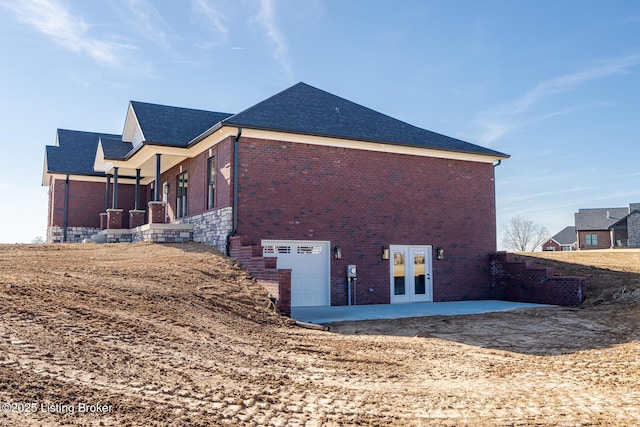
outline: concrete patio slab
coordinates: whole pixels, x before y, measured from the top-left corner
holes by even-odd
[[[346,321],[373,320],[444,315],[469,315],[512,310],[524,308],[543,307],[553,307],[549,305],[491,300],[484,300],[482,301],[466,301],[422,303],[349,306],[299,307],[293,307],[291,311],[291,317],[296,320],[309,323],[322,324]]]

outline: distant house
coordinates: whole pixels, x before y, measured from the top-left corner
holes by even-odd
[[[395,303],[479,299],[491,297],[488,256],[496,250],[494,165],[509,155],[419,128],[303,83],[299,83],[237,114],[197,110],[131,101],[128,106],[122,135],[63,130],[57,132],[55,146],[47,146],[42,184],[49,187],[48,242],[93,240],[110,242],[127,241],[180,242],[192,240],[216,247],[236,258],[268,289],[281,307]]]
[[[573,226],[568,226],[543,243],[542,247],[543,251],[572,251],[577,249],[577,241],[575,227]]]
[[[626,207],[609,208],[581,209],[575,214],[575,226],[577,237],[578,248],[581,250],[611,248],[618,247],[640,247],[640,203],[633,203]]]
[[[640,248],[640,203],[633,203],[635,204],[630,204],[627,215],[621,218],[610,226],[611,233],[613,237],[612,239],[614,247],[627,247]]]

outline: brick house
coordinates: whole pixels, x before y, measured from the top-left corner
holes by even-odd
[[[503,153],[421,129],[300,82],[236,115],[134,102],[129,103],[122,135],[58,130],[56,145],[46,148],[43,184],[49,187],[48,241],[80,241],[90,236],[97,241],[196,241],[219,248],[239,260],[270,292],[284,310],[292,306],[364,304],[481,299],[491,296],[488,256],[496,250],[496,237],[494,165],[509,157]]]
[[[550,238],[542,244],[542,251],[570,251],[577,250],[577,244],[575,226],[568,226]]]
[[[632,203],[628,207],[608,208],[580,209],[575,215],[575,226],[576,230],[578,247],[580,250],[599,249],[621,247],[640,247],[640,203]]]

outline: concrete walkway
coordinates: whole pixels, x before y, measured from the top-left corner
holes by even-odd
[[[483,301],[467,301],[424,303],[376,305],[346,306],[302,307],[293,307],[291,311],[291,317],[296,320],[310,323],[319,324],[347,321],[389,319],[443,315],[466,315],[513,310],[522,308],[543,307],[550,307],[549,305],[490,300]]]

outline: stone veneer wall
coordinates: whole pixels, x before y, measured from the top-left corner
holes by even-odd
[[[640,203],[631,203],[630,206],[630,214],[627,219],[628,235],[628,243],[629,247],[640,247]]]
[[[129,241],[136,242],[170,243],[184,243],[192,240],[192,232],[181,229],[164,229],[152,228],[150,229],[144,230],[132,233]]]
[[[99,233],[102,229],[91,227],[67,227],[67,242],[74,243],[81,243],[85,239],[90,239],[92,235]],[[63,243],[64,227],[56,226],[50,226],[47,230],[47,236],[46,243]]]
[[[223,252],[226,250],[227,236],[233,227],[233,208],[227,207],[202,213],[197,215],[181,218],[173,223],[193,224],[193,241],[201,243],[209,246],[213,246]]]

